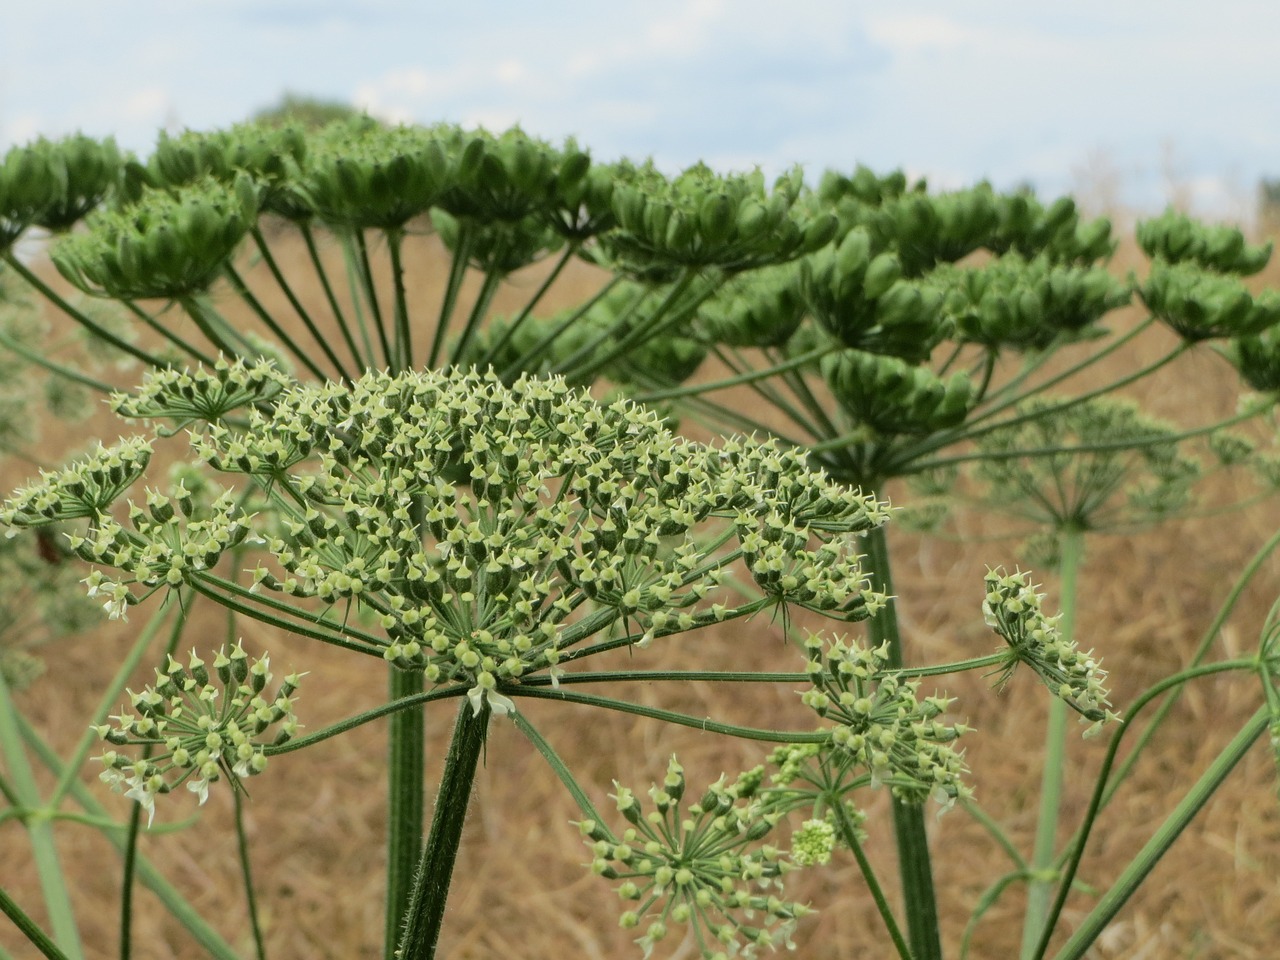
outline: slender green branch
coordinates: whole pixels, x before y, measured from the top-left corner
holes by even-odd
[[[467,270],[473,234],[469,221],[464,217],[458,220],[458,234],[452,258],[427,364],[428,368],[435,368],[440,358],[446,333],[452,318]]]
[[[364,230],[358,228],[353,231],[359,258],[356,262],[357,272],[368,309],[373,320],[382,350],[385,364],[394,369],[396,359],[390,343],[374,278],[368,244]]]
[[[343,381],[349,381],[351,378],[329,343],[329,339],[322,334],[288,282],[273,255],[267,241],[260,228],[255,225],[251,232],[258,250],[278,286],[289,302],[294,311],[306,327],[312,338],[325,354],[328,360]]]
[[[1258,411],[1246,410],[1235,414],[1225,420],[1171,434],[1160,434],[1110,442],[1069,446],[1026,448],[1025,449],[977,452],[930,460],[912,464],[911,472],[921,472],[967,462],[988,461],[1101,453],[1132,450],[1177,443],[1184,440],[1214,433],[1258,417]],[[1063,408],[1055,407],[1034,416],[1049,416]],[[1014,421],[999,426],[1013,425]],[[1017,418],[1020,423],[1025,418]]]
[[[212,366],[215,361],[209,356],[201,351],[194,345],[164,324],[160,320],[140,307],[133,300],[119,301],[137,318],[161,336],[177,347],[180,351],[206,366]],[[168,307],[160,313],[161,317]]]
[[[1036,960],[1042,957],[1072,886],[1091,831],[1108,795],[1109,776],[1121,743],[1139,713],[1157,697],[1196,678],[1232,671],[1253,671],[1257,669],[1257,661],[1238,659],[1191,668],[1165,678],[1147,690],[1131,705],[1128,716],[1113,734],[1099,772],[1087,811],[1069,846],[1069,854],[1061,871],[1058,892],[1045,924]]]
[[[355,342],[345,315],[339,304],[319,254],[312,230],[307,222],[303,221],[297,225],[304,239],[310,260],[323,288],[328,304],[358,371],[365,369],[373,362],[371,354],[366,361]]]
[[[382,704],[307,735],[290,740],[283,744],[266,746],[263,751],[269,757],[296,751],[347,732],[370,722],[435,701],[463,697],[468,692],[465,686],[449,686],[410,696],[405,699]]]
[[[537,729],[519,711],[509,715],[517,728],[526,736],[547,762],[577,803],[584,816],[603,824],[603,818],[581,786],[573,776],[567,766]]]
[[[209,305],[197,297],[185,297],[178,301],[181,306],[196,326],[214,348],[230,359],[241,356],[241,351],[232,345],[228,337],[231,333],[227,327],[226,321],[216,314]],[[243,337],[239,337],[241,344],[244,345]]]
[[[520,312],[496,341],[490,345],[476,363],[478,369],[487,369],[498,354],[510,341],[518,329],[532,316],[532,312],[558,278],[579,247],[577,241],[568,244],[552,269]]]
[[[621,701],[611,698],[560,690],[521,686],[500,686],[500,692],[507,696],[552,700],[612,710],[714,733],[723,734],[741,739],[777,743],[823,743],[830,739],[827,732],[797,732],[739,726],[658,708]]]
[[[1280,545],[1280,530],[1277,530],[1256,553],[1234,583],[1231,590],[1204,634],[1188,662],[1187,667],[1192,668],[1199,666],[1237,605],[1244,591],[1261,569],[1264,563]],[[1143,728],[1134,747],[1109,781],[1107,790],[1101,801],[1104,807],[1123,782],[1127,779],[1143,750],[1167,717],[1181,695],[1182,687],[1178,685],[1173,687]]]
[[[92,714],[94,724],[101,723],[116,704],[121,692],[148,650],[155,636],[170,612],[166,604],[157,609],[140,632],[137,639],[121,662]],[[90,750],[101,741],[94,730],[86,729],[69,758],[47,801],[48,808],[56,809],[71,787],[83,766]],[[185,606],[179,602],[170,647],[185,622]]]
[[[149,366],[159,368],[166,366],[160,359],[120,338],[74,307],[30,270],[9,249],[0,255],[0,259],[11,268],[46,299],[73,320],[96,336],[120,350]]]
[[[224,268],[224,273],[236,293],[285,348],[298,359],[309,372],[318,379],[323,380],[328,379],[324,373],[307,352],[303,350],[280,325],[250,289],[233,265],[229,261]]]
[[[238,785],[233,785],[234,809],[234,817],[242,879],[245,889],[250,926],[255,946],[257,960],[266,960],[266,950],[259,917],[256,891],[252,876],[249,844],[244,822],[243,791]],[[121,960],[129,960],[126,956]]]
[[[4,331],[0,329],[0,345],[32,363],[57,376],[82,385],[103,394],[109,395],[114,392],[115,388],[69,367],[51,360],[38,351],[33,351],[12,338]]]
[[[68,955],[60,950],[55,942],[46,935],[40,928],[18,905],[0,885],[0,911],[5,914],[36,949],[49,960],[73,960]]]
[[[363,304],[366,286],[361,276],[358,254],[352,239],[353,231],[344,231],[339,234],[343,255],[347,286],[355,319],[359,329],[363,348],[363,369],[374,368],[377,364],[376,357]]]
[[[836,830],[841,839],[853,853],[888,933],[896,949],[901,960],[912,960],[912,953],[901,931],[891,908],[870,862],[862,848],[857,835],[857,827],[852,821],[844,804],[839,802],[832,805]]]
[[[415,883],[414,874],[421,856],[425,810],[425,709],[422,704],[391,713],[388,734],[388,758],[387,897],[385,908],[385,928],[386,960],[396,960],[391,951],[399,938],[402,921],[410,904]],[[404,671],[389,665],[389,701],[401,703],[424,692],[424,678],[421,671]]]
[[[505,378],[522,369],[532,369],[536,361],[569,329],[576,324],[598,303],[622,281],[622,276],[615,275],[594,295],[563,318],[534,345],[514,363],[503,370],[500,375]],[[628,310],[648,295],[647,292],[640,295]]]
[[[936,896],[925,824],[923,805],[906,803],[894,798],[892,805],[904,902],[906,906],[908,937],[913,956],[918,960],[941,960],[942,956]],[[901,669],[904,658],[885,527],[875,527],[865,535],[866,555],[864,567],[873,589],[889,598],[884,609],[869,621],[870,642],[874,648],[885,642],[889,651],[888,666]]]
[[[1075,930],[1069,940],[1055,956],[1055,960],[1080,960],[1171,846],[1213,795],[1256,740],[1266,731],[1270,720],[1269,710],[1265,706],[1260,708],[1205,771],[1134,859]],[[1047,928],[1036,958],[1044,957],[1052,930]],[[1063,891],[1067,890],[1079,858],[1073,858],[1071,871],[1063,881]],[[1051,915],[1051,921],[1056,921],[1058,907]],[[1091,805],[1091,815],[1097,808]]]
[[[212,960],[242,960],[239,956],[146,858],[139,855],[136,859],[136,874],[143,884],[153,892],[169,912],[192,936]],[[24,740],[45,766],[56,776],[62,777],[66,767],[23,717],[18,718]],[[107,812],[95,798],[90,788],[77,780],[72,782],[71,795],[82,808],[98,821],[110,821]],[[103,835],[122,854],[127,850],[128,840],[119,830],[103,830]]]
[[[479,293],[461,333],[455,343],[451,353],[450,365],[458,365],[465,356],[466,351],[475,332],[488,312],[491,303],[505,275],[497,270],[490,270],[486,273]]]
[[[386,230],[390,258],[394,292],[395,352],[396,360],[394,369],[405,370],[413,369],[413,350],[408,307],[404,279],[404,270],[402,258],[403,230]]]
[[[738,386],[779,375],[811,364],[834,350],[832,346],[822,346],[791,359],[766,367],[719,380],[645,392],[636,396],[636,403],[647,404],[659,401],[692,397]]]

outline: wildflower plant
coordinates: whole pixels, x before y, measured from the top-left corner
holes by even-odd
[[[109,743],[107,777],[148,808],[180,782],[203,797],[217,777],[234,785],[274,758],[383,715],[389,722],[386,957],[434,956],[455,855],[491,717],[506,717],[551,765],[581,809],[593,870],[620,883],[627,924],[654,953],[680,928],[705,957],[803,941],[804,906],[780,887],[790,871],[853,855],[900,959],[943,957],[924,809],[927,801],[980,815],[958,739],[970,733],[930,678],[967,669],[995,670],[1001,684],[1023,663],[1050,689],[1051,717],[1073,708],[1110,734],[1108,772],[1120,740],[1152,698],[1209,673],[1241,669],[1270,678],[1273,656],[1203,663],[1213,629],[1186,670],[1114,709],[1097,659],[1073,641],[1078,536],[1086,530],[1180,513],[1202,468],[1178,444],[1202,434],[1220,465],[1278,472],[1260,449],[1223,430],[1266,415],[1277,397],[1276,296],[1243,285],[1271,254],[1236,231],[1169,214],[1138,225],[1137,242],[1152,262],[1144,277],[1116,278],[1105,263],[1117,245],[1108,220],[1083,220],[1074,202],[979,186],[938,194],[898,173],[828,171],[812,191],[797,168],[769,183],[759,172],[721,173],[700,164],[669,177],[649,161],[600,162],[578,143],[448,125],[388,127],[364,116],[312,128],[257,124],[164,137],[146,162],[82,136],[12,148],[0,161],[0,259],[7,272],[105,346],[100,355],[142,363],[142,385],[126,392],[1,330],[0,345],[108,402],[140,431],[18,489],[0,509],[0,523],[51,540],[110,617],[162,608],[138,633],[137,658],[171,611],[174,631],[155,682],[114,719],[92,718]],[[913,664],[894,588],[886,490],[914,478],[933,522],[966,485],[964,465],[1015,514],[1049,526],[1064,612],[1050,616],[1026,575],[992,571],[974,607],[1003,638],[1001,650],[952,664]],[[799,635],[794,672],[769,676],[799,691],[813,728],[765,731],[635,704],[622,694],[644,670],[611,671],[608,695],[580,693],[587,657],[646,648],[754,615],[772,614],[784,634],[798,613],[864,625],[862,636]],[[616,829],[521,708],[527,698],[616,710],[780,744],[764,765],[714,782],[694,804],[675,760],[644,802],[618,785]],[[183,616],[196,597],[215,601],[233,614],[383,662],[390,677],[390,700],[330,729],[295,735],[293,674],[276,693],[240,647],[178,665]],[[1015,880],[1031,889],[1021,956],[1045,956],[1090,832],[1141,749],[1100,781],[1088,815],[1066,847],[1055,847],[1063,782],[1046,773],[1036,847],[974,917]],[[1114,395],[1212,343],[1257,394],[1221,423],[1161,425]],[[890,794],[903,916],[861,846],[871,825],[857,791],[878,787]],[[451,698],[459,709],[429,830],[425,828],[423,711]],[[59,233],[50,256],[67,283],[127,317],[127,325],[59,292],[13,253],[30,230]],[[1061,958],[1081,957],[1151,866],[1144,852],[1066,941]],[[1086,389],[1076,380],[1159,325],[1177,335],[1163,355]],[[547,317],[544,297],[575,257],[608,272],[595,296]],[[409,294],[418,262],[405,254],[426,233],[446,256],[432,310]],[[214,957],[234,952],[167,891],[169,905]],[[152,452],[186,440],[193,465],[158,479]],[[704,447],[673,432],[678,421],[697,421],[729,436]],[[1195,786],[1160,835],[1175,837],[1204,799]],[[1214,765],[1227,769],[1263,728],[1251,722]],[[51,912],[57,941],[78,953],[67,905]],[[492,309],[502,287],[524,289],[523,302],[499,318]],[[535,284],[507,284],[523,268],[542,263]],[[69,790],[82,745],[50,804]],[[28,784],[4,793],[39,806]],[[292,241],[306,258],[277,256]],[[1018,847],[986,819],[1006,851]]]

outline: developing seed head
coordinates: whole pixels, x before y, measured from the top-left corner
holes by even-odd
[[[724,776],[700,793],[700,801],[685,806],[683,802],[695,795],[685,791],[683,770],[673,756],[662,786],[654,784],[648,791],[654,807],[646,813],[632,790],[617,786],[617,807],[631,826],[620,843],[604,826],[593,821],[579,824],[585,842],[593,850],[593,871],[610,879],[622,880],[618,893],[628,906],[620,921],[625,928],[637,928],[645,917],[653,919],[639,942],[647,953],[667,934],[670,923],[690,926],[706,958],[722,947],[750,956],[761,942],[788,943],[797,918],[807,912],[807,907],[781,899],[783,874],[791,865],[777,848],[763,843],[781,816],[740,795],[739,784],[728,784]],[[747,926],[742,920],[756,919],[760,927]],[[819,840],[807,843],[816,851]]]
[[[962,754],[951,744],[969,728],[962,724],[948,725],[938,720],[951,701],[937,697],[918,698],[919,683],[904,681],[888,665],[888,647],[871,649],[842,637],[826,642],[812,636],[806,644],[813,687],[801,694],[803,701],[829,722],[833,745],[853,758],[866,772],[866,782],[888,785],[898,799],[919,803],[931,797],[946,808],[970,792],[961,779],[966,770]],[[792,778],[802,775],[797,766]]]
[[[140,803],[153,818],[155,797],[183,783],[205,803],[210,784],[228,775],[232,780],[261,774],[267,765],[266,747],[289,741],[299,728],[292,706],[300,678],[296,673],[286,678],[269,700],[263,695],[272,678],[267,656],[251,660],[239,644],[218,649],[214,661],[217,683],[193,649],[186,669],[170,656],[164,669],[156,671],[157,683],[130,697],[134,713],[111,718],[117,723],[93,728],[104,741],[119,746],[150,746],[152,755],[132,764],[124,754],[109,750],[100,758],[106,768],[100,778]]]
[[[1043,595],[1036,592],[1029,575],[1019,571],[1009,574],[998,568],[988,572],[985,578],[986,594],[983,603],[984,620],[1005,640],[1008,647],[1006,663],[1001,669],[997,684],[1005,684],[1019,663],[1025,663],[1038,675],[1051,692],[1081,714],[1082,721],[1092,723],[1088,733],[1095,732],[1101,724],[1119,718],[1110,709],[1109,695],[1104,685],[1107,675],[1091,652],[1080,652],[1074,642],[1063,637],[1058,625],[1061,616],[1047,617],[1041,610]]]

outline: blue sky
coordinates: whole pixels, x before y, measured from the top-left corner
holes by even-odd
[[[146,155],[159,128],[207,128],[236,122],[290,90],[355,103],[391,120],[448,120],[500,129],[514,122],[549,140],[575,134],[600,159],[649,156],[671,171],[701,159],[721,169],[763,168],[775,173],[798,161],[813,174],[862,162],[881,171],[902,167],[944,189],[987,179],[1004,188],[1027,180],[1045,195],[1078,190],[1084,198],[1158,211],[1172,194],[1201,215],[1238,218],[1250,212],[1259,176],[1280,176],[1280,5],[1272,0],[1077,2],[1053,5],[1001,0],[877,3],[824,0],[473,1],[449,4],[403,0],[46,0],[25,4],[6,0],[0,43],[0,151],[37,135],[112,134],[125,146]]]

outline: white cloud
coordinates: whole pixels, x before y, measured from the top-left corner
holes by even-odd
[[[121,120],[129,124],[145,121],[154,123],[158,125],[164,122],[174,109],[172,100],[168,92],[163,88],[154,86],[141,89],[128,96],[120,105],[118,113]]]
[[[695,54],[708,46],[717,22],[722,20],[728,12],[724,0],[693,0],[678,7],[675,13],[652,22],[643,34],[653,48],[664,53],[687,55]]]
[[[920,15],[891,15],[871,16],[866,23],[866,30],[871,39],[895,53],[908,55],[989,42],[990,36],[985,31],[965,26],[945,16],[924,14]]]

